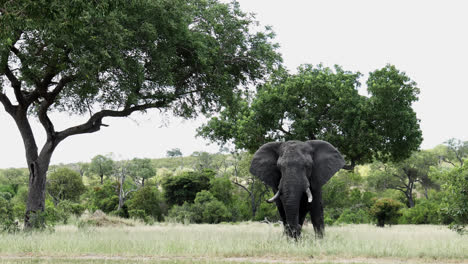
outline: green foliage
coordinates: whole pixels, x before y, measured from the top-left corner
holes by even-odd
[[[162,184],[164,190],[164,194],[166,201],[170,206],[175,205],[181,205],[185,202],[193,202],[195,198],[197,193],[203,190],[208,190],[210,186],[210,181],[214,178],[215,174],[212,170],[205,170],[200,172],[185,172],[179,175],[174,176],[166,179]]]
[[[12,208],[12,206],[11,202],[4,198],[0,196],[0,231],[12,233],[19,231],[19,227],[18,223],[15,219]]]
[[[262,202],[259,207],[253,220],[258,221],[262,221],[266,220],[271,222],[275,222],[280,220],[280,218],[276,205],[271,203],[263,202]]]
[[[229,177],[225,176],[226,177],[218,177],[211,179],[210,184],[209,190],[213,195],[215,198],[221,202],[226,205],[231,205],[233,201],[233,185]]]
[[[101,155],[96,155],[98,156],[93,157],[90,164],[89,168],[90,172],[97,174],[100,178],[101,180],[101,184],[103,184],[103,177],[106,176],[110,176],[112,173],[114,169],[114,162],[110,157]]]
[[[136,182],[143,186],[144,186],[145,180],[147,180],[155,176],[156,172],[151,163],[151,159],[144,159],[134,158],[130,163],[128,167],[128,172],[129,174],[134,180]]]
[[[203,190],[197,194],[193,204],[187,202],[182,205],[176,205],[169,211],[168,218],[174,221],[184,223],[207,223],[214,224],[219,223],[223,221],[227,221],[231,220],[232,215],[226,206],[222,202],[218,200],[207,190]]]
[[[359,224],[370,223],[371,221],[371,217],[368,211],[367,211],[363,209],[356,209],[346,208],[335,222],[337,224],[343,224],[341,223],[350,224]]]
[[[238,96],[236,105],[225,108],[218,117],[213,117],[209,122],[198,130],[198,134],[213,141],[224,143],[232,140],[238,149],[246,149],[253,152],[266,142],[292,139],[301,140],[320,139],[328,141],[338,148],[353,165],[370,162],[374,159],[399,161],[409,157],[412,152],[417,150],[422,140],[419,122],[411,104],[416,101],[419,90],[414,82],[393,66],[388,66],[370,73],[368,82],[370,97],[361,96],[358,92],[360,73],[347,72],[337,65],[332,69],[321,66],[302,65],[298,70],[298,74],[292,75],[283,70],[277,71],[266,84],[258,86],[255,96],[248,94]]]
[[[203,190],[197,194],[193,207],[196,214],[194,221],[201,223],[207,223],[214,224],[230,220],[231,216],[232,216],[227,207],[220,201],[215,198],[209,191]]]
[[[399,220],[399,224],[441,224],[443,219],[440,214],[440,202],[438,201],[424,199],[420,199],[413,208],[405,208],[401,210],[402,215]]]
[[[439,187],[429,175],[432,167],[438,165],[438,157],[429,151],[420,151],[418,152],[414,152],[408,159],[395,163],[389,163],[385,164],[380,162],[375,162],[372,166],[372,170],[368,179],[369,184],[377,190],[382,191],[382,190],[391,189],[399,191],[404,194],[406,200],[405,202],[407,206],[411,208],[415,205],[414,198],[414,191],[418,186],[415,184],[420,184],[421,190],[427,193],[428,189]]]
[[[386,224],[397,224],[398,219],[401,215],[400,210],[403,206],[400,202],[387,198],[381,198],[376,200],[370,211],[371,214],[377,222],[377,226],[382,227]]]
[[[468,164],[465,163],[463,167],[456,167],[445,173],[442,177],[445,183],[442,186],[442,190],[444,194],[443,204],[441,205],[441,209],[444,214],[452,218],[451,228],[462,234],[468,224]]]
[[[161,222],[164,218],[162,217],[163,213],[161,203],[161,196],[157,188],[152,186],[146,186],[141,188],[133,194],[132,198],[127,201],[128,210],[130,217],[135,218],[140,218],[146,222],[150,221],[149,217]]]
[[[172,149],[167,151],[166,154],[167,157],[180,157],[182,156],[182,152],[181,151],[179,148],[174,148]]]
[[[56,202],[64,200],[78,201],[80,196],[86,191],[86,187],[84,185],[81,177],[79,173],[68,168],[64,167],[63,168],[59,168],[48,175],[47,187],[46,189],[49,194],[53,197]]]
[[[90,189],[86,195],[88,199],[88,209],[94,211],[98,209],[106,213],[110,213],[117,208],[119,201],[118,192],[118,188],[119,184],[116,182],[105,182],[104,185],[95,187]]]

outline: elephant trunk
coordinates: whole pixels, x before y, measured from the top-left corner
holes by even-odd
[[[285,230],[288,236],[294,238],[298,238],[301,233],[301,227],[299,224],[299,212],[302,195],[304,191],[294,191],[299,189],[304,190],[300,186],[296,186],[288,190],[284,190],[284,201],[282,198],[283,205],[285,212],[286,217]]]

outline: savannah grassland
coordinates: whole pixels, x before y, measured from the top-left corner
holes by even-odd
[[[282,235],[282,227],[277,225],[254,223],[205,225],[159,224],[151,226],[139,225],[131,227],[99,227],[79,228],[71,225],[55,227],[55,232],[8,234],[0,234],[0,263],[218,263],[468,263],[468,235],[461,236],[443,226],[403,225],[380,228],[370,225],[351,225],[326,227],[326,238],[319,240],[315,239],[311,225],[305,227],[302,239],[296,242],[289,240]]]

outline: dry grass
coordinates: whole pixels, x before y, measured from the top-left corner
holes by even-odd
[[[267,260],[276,259],[304,261],[317,260],[364,259],[417,260],[435,262],[468,262],[468,236],[461,236],[442,226],[396,226],[381,228],[369,225],[352,225],[327,227],[325,239],[315,240],[311,226],[305,228],[303,238],[297,242],[289,240],[282,235],[282,227],[257,223],[245,223],[237,225],[196,225],[160,224],[152,226],[138,225],[131,227],[127,226],[80,229],[74,226],[59,226],[53,233],[11,234],[0,234],[0,256],[42,256],[59,258],[64,257],[97,256],[118,257],[111,263],[118,262],[120,258],[131,258],[142,257],[149,261],[159,258],[162,263],[185,263],[192,258],[201,260],[195,263],[217,263],[215,259],[260,259]],[[182,258],[175,262],[167,260],[176,257]]]

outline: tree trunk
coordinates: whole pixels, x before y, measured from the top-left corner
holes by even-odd
[[[45,209],[46,183],[46,175],[49,165],[49,161],[39,159],[29,165],[30,176],[29,177],[29,188],[26,209],[24,224],[25,229],[38,228],[43,228],[45,223],[44,220],[43,213]]]
[[[125,173],[122,172],[120,184],[119,197],[119,199],[118,210],[122,208],[124,204],[124,195],[123,186],[125,182],[126,177]]]
[[[142,178],[142,187],[144,187],[145,179],[146,178]]]
[[[103,179],[104,175],[102,174],[100,174],[100,184],[103,185]]]
[[[256,215],[257,207],[255,199],[255,196],[252,192],[251,194],[251,199],[252,215],[252,220],[254,220]]]

